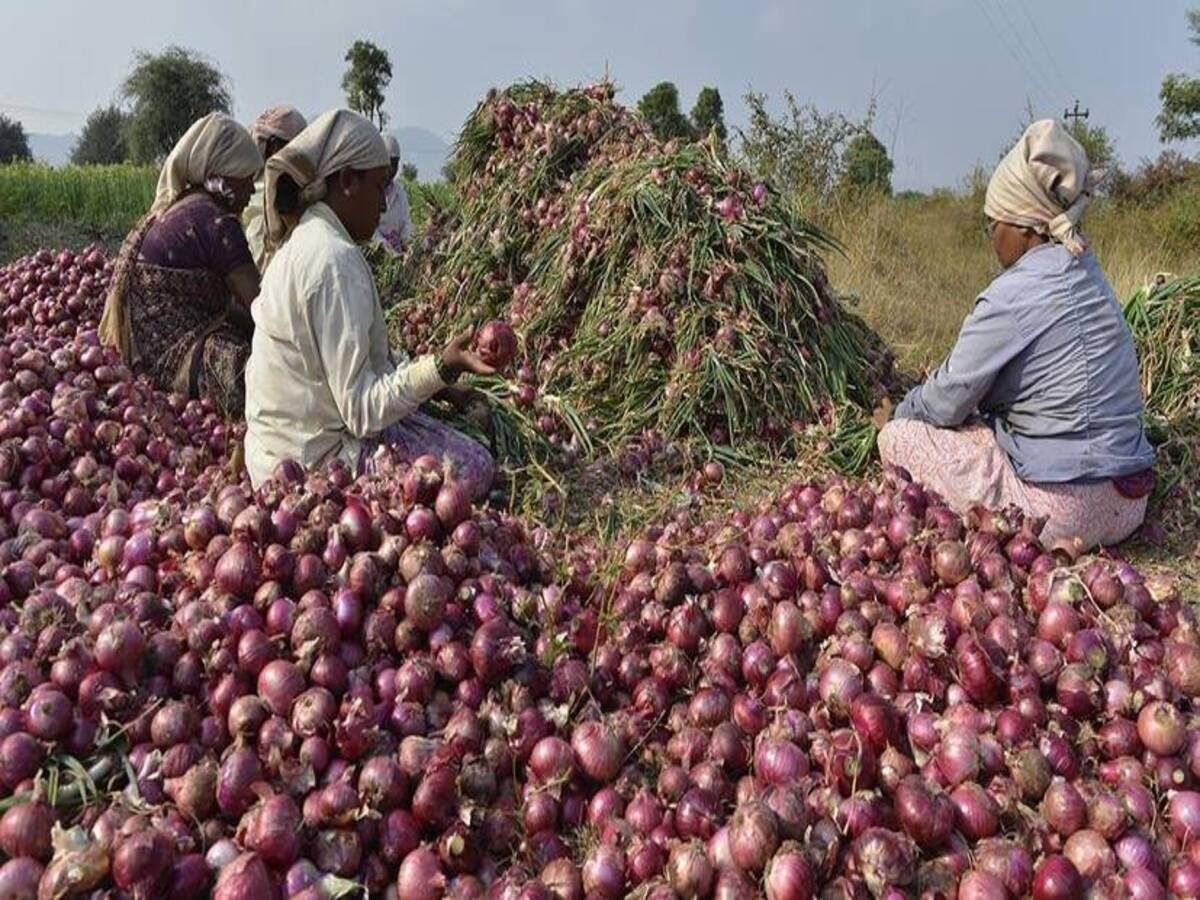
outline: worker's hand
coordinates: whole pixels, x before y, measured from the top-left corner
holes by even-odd
[[[486,364],[470,347],[473,337],[471,331],[454,338],[443,352],[441,358],[443,367],[456,376],[465,372],[481,375],[491,375],[496,374],[496,369]]]
[[[887,423],[890,420],[894,406],[890,398],[884,398],[872,413],[872,420],[877,430],[881,430]]]

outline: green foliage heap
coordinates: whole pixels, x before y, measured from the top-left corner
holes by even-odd
[[[872,437],[859,426],[891,373],[891,356],[864,323],[841,307],[830,291],[820,254],[835,248],[833,240],[800,217],[787,202],[736,164],[714,142],[659,141],[645,122],[614,102],[610,84],[563,91],[532,81],[489,96],[466,121],[455,151],[454,204],[434,213],[412,263],[394,277],[406,296],[389,311],[394,334],[413,354],[440,347],[452,337],[497,317],[513,323],[521,342],[519,386],[494,384],[505,415],[524,453],[550,448],[575,459],[614,453],[651,433],[691,446],[731,448],[741,454],[780,449],[796,436],[823,426],[853,436],[858,448],[845,458],[862,462],[861,444]]]

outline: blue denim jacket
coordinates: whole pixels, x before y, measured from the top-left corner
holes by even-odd
[[[939,368],[905,397],[895,412],[897,418],[915,418],[939,427],[954,427],[977,415],[990,423],[1020,478],[1040,483],[1107,479],[1150,468],[1155,454],[1143,432],[1140,384],[1135,347],[1118,302],[1091,252],[1077,259],[1059,244],[1047,243],[1029,251],[989,285],[963,323],[957,342]]]

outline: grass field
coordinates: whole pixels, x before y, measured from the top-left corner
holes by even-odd
[[[50,167],[44,164],[0,164],[0,264],[44,246],[74,246],[98,240],[111,249],[118,245],[133,225],[148,209],[153,198],[158,172],[156,168],[127,165]],[[409,183],[409,190],[413,219],[419,225],[423,222],[430,197],[446,191],[443,185],[419,185]]]
[[[863,204],[830,210],[822,216],[845,250],[828,259],[832,284],[845,295],[894,348],[902,365],[915,370],[935,362],[951,347],[963,317],[998,270],[985,233],[981,196],[944,193],[913,199],[875,198]],[[1192,191],[1184,190],[1162,202],[1148,207],[1099,200],[1084,221],[1084,230],[1118,297],[1128,298],[1160,272],[1188,274],[1200,271],[1200,205]]]

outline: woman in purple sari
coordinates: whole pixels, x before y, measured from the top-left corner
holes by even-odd
[[[101,326],[101,339],[118,349],[126,363],[136,372],[147,375],[159,388],[193,397],[208,397],[226,417],[241,418],[244,410],[244,371],[254,327],[248,309],[259,290],[259,276],[238,217],[251,197],[254,177],[263,160],[248,132],[228,115],[213,113],[195,122],[171,151],[160,174],[155,199],[147,216],[131,232],[120,251]]]

